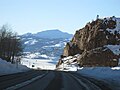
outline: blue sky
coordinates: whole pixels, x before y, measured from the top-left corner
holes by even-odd
[[[46,30],[53,29],[59,29],[62,31],[72,33],[74,34],[76,30],[81,28],[84,27],[87,22],[91,21],[96,18],[97,14],[98,15],[101,17],[110,16],[114,16],[119,17],[120,15],[120,0],[79,0],[0,0],[0,26],[2,26],[4,24],[8,24],[12,27],[13,31],[18,32],[18,34],[21,34],[29,32],[34,33]]]

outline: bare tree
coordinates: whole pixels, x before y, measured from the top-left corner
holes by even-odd
[[[6,25],[3,25],[0,30],[0,58],[4,59],[8,61],[11,61],[13,64],[15,55],[16,57],[21,55],[23,49],[22,46],[20,38],[18,38],[17,33],[13,33],[10,28]]]

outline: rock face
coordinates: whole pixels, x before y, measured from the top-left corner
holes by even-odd
[[[102,47],[98,47],[100,48],[91,49],[93,50],[83,52],[80,58],[79,57],[79,62],[80,66],[116,66],[118,63],[118,59],[117,55],[114,55],[114,54],[110,49]]]
[[[72,56],[76,54],[81,54],[81,56],[78,60],[78,63],[82,66],[114,66],[118,65],[118,59],[120,58],[120,54],[115,54],[112,50],[107,47],[104,46],[107,45],[120,45],[120,18],[117,18],[113,16],[113,17],[106,18],[102,19],[98,19],[94,21],[87,23],[85,27],[79,30],[77,30],[74,36],[70,42],[66,44],[66,47],[64,49],[63,56]],[[120,52],[120,46],[118,49],[118,52]]]

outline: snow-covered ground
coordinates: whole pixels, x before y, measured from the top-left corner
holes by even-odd
[[[3,75],[15,73],[22,72],[30,70],[30,69],[23,65],[18,65],[18,66],[15,64],[11,64],[11,63],[1,59],[0,57],[0,75]]]
[[[43,69],[54,70],[56,67],[56,62],[52,60],[42,59],[32,59],[22,58],[21,63],[23,65],[25,65],[30,68],[37,69]]]
[[[56,67],[56,63],[58,63],[54,61],[54,63],[52,60],[42,59],[32,59],[22,58],[21,60],[21,64],[11,64],[11,63],[1,59],[0,57],[0,75],[13,74],[13,73],[24,72],[30,70],[30,68],[35,69],[43,69],[54,70]]]
[[[109,79],[116,80],[120,81],[120,67],[85,67],[83,68],[84,67],[80,68],[79,69],[77,72],[84,75],[98,78],[103,79]]]
[[[22,58],[26,58],[31,60],[32,59],[53,59],[51,60],[55,59],[54,60],[57,58],[53,56],[49,56],[46,54],[40,54],[40,52],[30,53],[32,52],[24,52],[24,54],[27,54]]]
[[[24,55],[25,58],[32,59],[41,57],[42,58],[47,58],[45,59],[51,58],[51,59],[55,57],[50,57],[45,54],[42,54],[42,56],[39,52],[31,53],[29,52],[25,57]]]

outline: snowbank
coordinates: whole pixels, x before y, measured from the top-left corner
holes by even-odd
[[[80,68],[77,72],[81,74],[87,75],[95,77],[104,79],[109,78],[110,78],[113,77],[111,78],[115,77],[119,77],[120,78],[120,67],[112,67],[114,68],[106,67],[83,67],[85,68]],[[116,79],[118,78],[113,78]],[[118,80],[120,81],[120,79]]]
[[[16,64],[11,64],[11,63],[1,59],[0,57],[0,75],[12,74],[13,73],[23,72],[29,70],[26,66],[20,65],[19,64],[17,68]]]
[[[106,67],[85,67],[83,68],[84,67],[80,68],[77,72],[85,76],[94,78],[98,79],[103,80],[108,83],[108,82],[113,84],[117,86],[115,87],[119,87],[120,85],[120,67],[112,67],[114,68]]]

